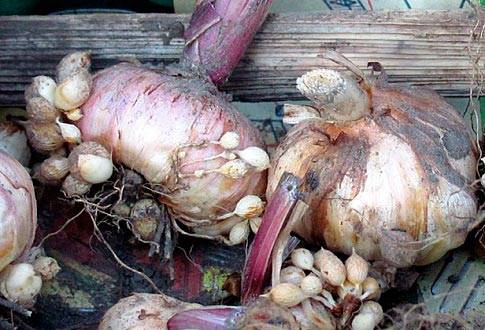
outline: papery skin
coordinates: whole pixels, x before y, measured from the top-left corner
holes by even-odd
[[[21,258],[28,253],[34,240],[37,223],[37,213],[34,189],[30,176],[20,163],[2,151],[0,151],[0,271],[4,269],[10,263]]]
[[[131,296],[122,299],[108,310],[105,314],[97,330],[119,330],[136,329],[140,330],[163,329],[167,329],[167,322],[175,313],[185,310],[200,307],[200,305],[191,303],[187,303],[163,294],[136,293]]]
[[[475,218],[477,206],[470,184],[475,176],[477,152],[463,121],[454,108],[434,92],[421,88],[392,87],[386,84],[376,84],[370,87],[371,114],[353,122],[330,123],[320,119],[304,120],[292,128],[273,156],[266,198],[271,197],[281,175],[286,171],[304,178],[312,189],[305,200],[310,206],[310,210],[296,228],[295,232],[308,241],[345,254],[351,254],[353,246],[358,254],[369,260],[384,259],[399,267],[429,264],[443,256],[446,252],[463,244]]]
[[[227,131],[234,131],[240,135],[240,150],[250,146],[264,147],[259,132],[250,124],[249,120],[237,111],[217,90],[210,82],[166,74],[162,75],[148,69],[123,63],[98,72],[93,79],[93,88],[89,99],[82,107],[83,117],[77,124],[81,131],[83,140],[99,142],[112,153],[114,160],[144,175],[150,182],[162,184],[167,195],[161,200],[171,206],[174,212],[183,218],[192,219],[213,219],[233,209],[238,200],[247,194],[264,195],[266,172],[252,172],[240,179],[235,180],[216,173],[207,174],[200,178],[191,177],[180,179],[175,183],[176,173],[172,167],[168,178],[160,179],[159,172],[171,164],[171,160],[179,146],[189,143],[197,143],[205,140],[216,141]],[[181,159],[181,163],[201,159],[221,153],[224,149],[216,144],[205,147],[179,149],[188,153]],[[190,173],[200,169],[216,169],[228,161],[220,158],[215,160],[199,162],[183,167],[179,173]],[[167,161],[160,161],[160,155],[168,155]]]
[[[170,318],[167,324],[169,330],[203,329],[220,330],[234,329],[235,324],[237,320],[246,308],[238,306],[229,306],[217,305],[215,306],[206,306],[187,310],[179,312]]]
[[[23,165],[28,167],[31,155],[29,146],[27,144],[27,138],[25,132],[18,127],[14,124],[9,122],[2,122],[0,125],[0,149],[19,161]]]

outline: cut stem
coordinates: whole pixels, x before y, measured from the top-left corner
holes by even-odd
[[[243,273],[242,292],[241,302],[244,304],[255,298],[262,292],[264,279],[267,272],[272,252],[281,230],[289,217],[296,203],[301,196],[299,189],[300,179],[292,174],[285,172],[282,176],[279,183],[268,204],[259,229],[256,235],[247,258]]]
[[[290,238],[290,235],[293,229],[295,224],[302,219],[307,210],[309,206],[305,202],[298,200],[290,217],[286,224],[281,231],[278,237],[273,250],[272,257],[272,287],[274,287],[280,283],[280,275],[283,262],[283,255],[286,247]]]
[[[357,120],[369,114],[370,112],[370,99],[367,91],[358,84],[355,79],[342,72],[329,69],[319,69],[308,72],[297,79],[297,89],[306,97],[314,102],[314,106],[318,109],[323,119],[345,122],[350,121]]]
[[[181,63],[186,63],[190,67],[194,66],[206,71],[209,78],[217,85],[224,83],[233,71],[256,32],[266,18],[272,0],[250,0],[242,1],[220,0],[200,0],[197,4],[191,19],[189,26],[185,32],[186,43]]]

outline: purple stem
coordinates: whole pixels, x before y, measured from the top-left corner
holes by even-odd
[[[246,49],[252,40],[255,34],[266,18],[272,0],[198,0],[188,28],[185,32],[186,44],[182,58],[182,62],[203,68],[214,84],[219,85],[225,82],[239,62]]]
[[[230,306],[211,306],[209,307],[203,307],[199,309],[195,309],[183,311],[176,314],[170,318],[167,324],[168,330],[204,329],[219,330],[223,330],[233,328],[237,320],[244,311],[244,307]]]
[[[242,295],[241,300],[243,304],[247,304],[251,300],[255,298],[262,292],[264,280],[268,271],[271,257],[274,246],[283,227],[290,216],[295,205],[300,197],[300,193],[299,189],[300,181],[297,177],[289,173],[284,173],[266,208],[262,221],[251,247],[246,263],[243,274],[242,289]]]

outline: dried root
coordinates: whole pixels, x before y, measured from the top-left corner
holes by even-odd
[[[481,322],[478,316],[476,320],[469,318],[466,319],[457,315],[454,315],[446,313],[430,313],[426,308],[426,303],[421,304],[409,304],[396,307],[386,313],[384,324],[386,327],[391,326],[395,329],[412,330],[410,329],[437,330],[444,330],[453,329],[460,330],[480,328],[483,323],[483,315]]]
[[[74,201],[83,205],[85,211],[90,215],[94,228],[94,236],[106,245],[115,259],[122,267],[139,275],[149,282],[156,292],[161,292],[149,277],[124,263],[116,254],[104,237],[98,225],[105,224],[119,228],[122,223],[126,224],[138,241],[150,245],[148,255],[161,254],[170,264],[174,247],[173,236],[170,224],[171,219],[164,205],[159,203],[150,190],[145,189],[145,183],[142,177],[135,172],[121,167],[116,173],[115,179],[104,183],[100,190],[94,193],[73,197]]]

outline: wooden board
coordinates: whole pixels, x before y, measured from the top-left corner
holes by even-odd
[[[334,49],[346,55],[360,67],[365,69],[369,61],[379,61],[386,68],[392,82],[429,86],[448,96],[468,95],[471,63],[468,51],[471,30],[476,23],[476,15],[466,11],[409,11],[335,12],[280,14],[270,16],[224,89],[233,94],[236,100],[251,101],[301,99],[295,88],[295,79],[305,71],[334,64],[321,58],[325,49]],[[123,60],[135,58],[146,64],[156,68],[168,63],[176,62],[183,48],[183,25],[188,23],[188,15],[148,14],[92,14],[88,15],[43,16],[20,16],[0,17],[0,106],[23,105],[23,89],[33,76],[43,74],[52,75],[56,64],[62,56],[71,51],[89,49],[93,53],[95,69],[99,69]],[[483,55],[479,63],[483,67],[485,62]]]

